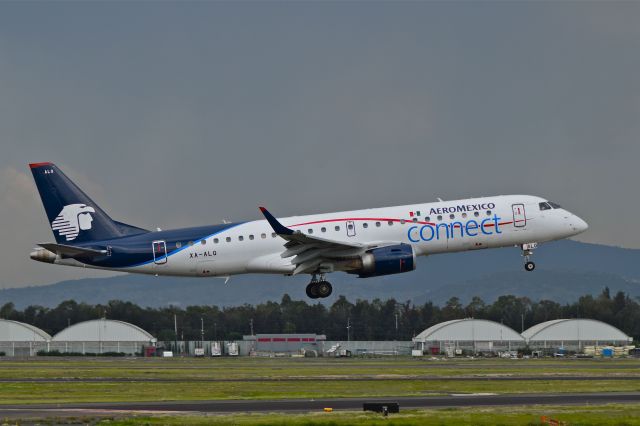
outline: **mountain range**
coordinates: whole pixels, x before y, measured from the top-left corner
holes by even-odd
[[[329,278],[334,288],[333,295],[320,302],[332,304],[341,294],[353,301],[357,299],[392,298],[421,304],[429,300],[441,305],[454,295],[466,303],[474,296],[479,296],[486,302],[491,302],[501,295],[527,296],[533,300],[549,299],[562,303],[572,302],[584,294],[599,294],[605,286],[613,293],[623,291],[634,297],[640,297],[640,250],[569,241],[542,244],[533,255],[538,268],[532,272],[524,271],[519,249],[513,248],[444,254],[420,258],[415,272],[364,279],[341,273],[331,274]],[[223,279],[159,277],[133,274],[108,277],[64,281],[50,285],[0,289],[0,305],[12,301],[19,310],[29,305],[53,307],[65,300],[71,299],[92,304],[103,303],[116,299],[133,302],[141,306],[157,307],[171,305],[182,306],[201,305],[233,306],[281,300],[285,292],[295,299],[306,300],[305,292],[308,276],[251,275],[233,276],[226,285]]]

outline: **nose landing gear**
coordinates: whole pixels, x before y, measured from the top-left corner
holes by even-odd
[[[313,274],[311,282],[307,285],[306,289],[306,293],[309,298],[314,299],[321,298],[325,298],[331,295],[332,291],[332,287],[330,283],[325,280],[325,275],[320,273],[320,280],[317,279],[316,274]]]
[[[529,272],[533,271],[536,266],[534,262],[529,260],[532,255],[534,249],[537,248],[537,243],[529,243],[527,244],[522,244],[521,247],[522,251],[522,255],[525,261],[524,265],[524,269]]]

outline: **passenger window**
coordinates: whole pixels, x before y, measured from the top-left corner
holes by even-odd
[[[438,221],[441,221],[442,220],[442,216],[440,215],[438,215],[437,218]]]
[[[322,233],[326,232],[326,227],[322,227],[321,230],[321,232],[324,232]]]
[[[465,218],[467,217],[467,213],[462,213],[462,217]]]
[[[391,226],[393,225],[393,221],[388,221],[388,225]]]
[[[418,220],[415,216],[412,220],[414,222],[418,222]]]
[[[405,224],[405,220],[403,219],[401,219],[400,222],[400,224]],[[416,218],[413,218],[417,220],[413,220],[416,221],[418,220]]]
[[[492,212],[490,211],[492,210],[489,210],[486,212],[487,216],[490,216]]]
[[[340,231],[340,226],[335,226],[334,230],[335,228],[335,231]]]
[[[449,218],[452,219],[456,218],[455,217],[455,215],[454,214],[450,214]]]
[[[478,217],[479,216],[479,212],[477,211],[475,211],[474,214],[475,217]]]
[[[249,239],[252,240],[254,240],[254,235],[249,235]]]
[[[428,215],[426,218],[425,216],[425,221],[429,222],[430,221],[430,217]]]
[[[231,237],[226,237],[226,242],[231,242]]]
[[[266,239],[266,234],[264,233],[262,233],[261,236],[262,239]]]
[[[204,238],[202,241],[201,239],[201,244],[204,245],[206,245],[206,241]]]
[[[176,242],[176,248],[180,248],[182,247],[182,243],[180,242]]]
[[[244,237],[242,236],[240,236],[238,237],[239,241],[243,241],[244,239]]]
[[[218,244],[219,243],[219,239],[218,238],[214,238],[214,244]]]
[[[194,242],[193,241],[189,241],[188,244],[189,246],[193,246],[194,244]]]
[[[362,228],[368,228],[368,223],[364,222],[362,226],[364,227]]]
[[[380,222],[376,222],[376,227],[380,227],[381,225],[381,223]]]
[[[311,229],[308,229],[308,234],[313,234],[313,229],[309,228]]]

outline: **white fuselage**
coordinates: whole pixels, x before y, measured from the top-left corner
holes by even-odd
[[[547,201],[539,197],[524,195],[508,195],[351,211],[281,218],[280,222],[290,229],[329,240],[366,244],[411,244],[417,256],[537,243],[567,238],[584,231],[588,224],[562,207],[543,209],[540,204]],[[225,276],[248,273],[290,274],[296,269],[290,258],[281,257],[286,241],[275,233],[267,220],[257,220],[231,226],[212,235],[204,235],[198,240],[177,242],[174,250],[166,248],[167,255],[150,262],[128,267],[102,268],[126,272],[181,276]],[[58,258],[54,263],[77,266],[87,266],[75,260]],[[160,233],[156,242],[164,242]]]

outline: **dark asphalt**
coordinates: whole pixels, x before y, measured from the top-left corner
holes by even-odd
[[[575,405],[617,403],[640,403],[640,392],[612,393],[571,393],[549,394],[505,394],[501,395],[487,394],[422,397],[353,398],[309,400],[305,399],[261,400],[221,400],[199,401],[149,402],[67,404],[9,405],[0,407],[0,418],[36,418],[82,416],[116,416],[131,413],[159,414],[265,412],[294,412],[317,411],[329,407],[335,410],[361,410],[364,402],[398,402],[401,409],[460,407],[475,406],[568,405]]]
[[[540,375],[538,376],[464,376],[460,377],[438,376],[409,376],[387,377],[370,376],[356,377],[289,377],[241,378],[221,379],[200,377],[196,378],[185,377],[177,379],[153,377],[125,378],[109,377],[90,377],[86,378],[78,377],[31,378],[17,379],[0,379],[0,383],[132,383],[137,382],[148,383],[182,383],[187,382],[192,383],[214,383],[219,382],[226,383],[245,382],[249,383],[262,382],[321,382],[325,381],[334,382],[404,381],[411,380],[422,380],[452,382],[487,381],[573,381],[596,380],[613,380],[617,381],[640,380],[640,376],[607,376],[603,375],[597,376],[550,376]]]
[[[551,376],[540,375],[536,376],[409,376],[387,377],[372,376],[354,377],[297,377],[267,378],[153,378],[142,377],[138,378],[79,378],[75,377],[67,378],[32,378],[14,379],[8,378],[0,379],[0,383],[82,383],[127,383],[138,382],[161,383],[165,382],[169,383],[200,382],[204,383],[227,382],[316,382],[329,381],[333,382],[340,381],[354,382],[373,381],[403,381],[414,380],[437,381],[591,381],[595,380],[630,381],[640,381],[640,376],[604,375],[557,375]]]

